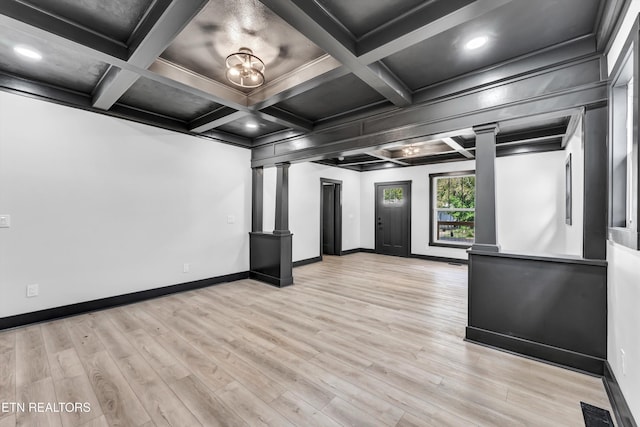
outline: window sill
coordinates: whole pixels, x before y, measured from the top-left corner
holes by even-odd
[[[618,244],[629,248],[635,250],[640,250],[640,233],[636,230],[627,228],[615,227],[610,227],[608,230],[608,239],[613,242]]]

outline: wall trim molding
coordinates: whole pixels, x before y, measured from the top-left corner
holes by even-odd
[[[469,260],[463,259],[444,257],[410,253],[406,258],[422,259],[423,260],[439,262],[454,264],[460,264],[467,265]],[[340,252],[342,256],[343,255],[348,255],[356,253],[376,253],[374,249],[366,248],[356,248]],[[394,256],[392,255],[388,255],[384,254],[387,256]]]
[[[195,281],[146,290],[98,299],[62,306],[0,318],[0,330],[18,327],[30,324],[48,321],[60,318],[73,316],[89,312],[102,310],[119,306],[126,305],[143,301],[166,295],[198,289],[224,283],[232,282],[249,278],[249,271],[244,271]]]
[[[499,350],[503,350],[546,363],[593,375],[602,377],[604,373],[605,360],[595,357],[572,351],[512,336],[506,335],[483,329],[466,326],[465,341],[487,346]]]
[[[611,367],[608,361],[605,361],[604,366],[604,374],[602,379],[616,419],[617,425],[621,427],[638,427],[615,376]]]
[[[322,256],[316,256],[318,257],[314,257],[293,262],[293,268],[298,267],[306,265],[315,263],[320,262],[323,260]]]

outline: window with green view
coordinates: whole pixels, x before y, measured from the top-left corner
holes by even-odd
[[[459,176],[432,176],[432,183],[433,198],[432,231],[431,242],[438,244],[458,245],[467,247],[473,244],[475,235],[475,175],[461,175]]]

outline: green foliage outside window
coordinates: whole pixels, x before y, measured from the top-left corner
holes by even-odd
[[[388,203],[395,203],[402,200],[403,198],[403,189],[401,188],[390,188],[388,189],[384,189],[384,201]]]

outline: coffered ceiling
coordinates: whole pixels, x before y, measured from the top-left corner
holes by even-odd
[[[0,4],[0,88],[73,106],[247,147],[258,147],[268,142],[303,135],[336,123],[404,109],[426,102],[441,84],[559,45],[579,42],[596,53],[614,26],[612,16],[620,11],[622,1],[588,0],[394,0],[107,0],[3,0]],[[464,149],[469,140],[462,131],[452,140],[399,142],[395,147],[372,147],[371,151],[322,160],[341,167],[346,161],[352,169],[389,161],[394,166],[446,159],[443,155],[472,158],[473,149],[462,153],[454,142]],[[243,47],[249,48],[266,63],[266,84],[256,89],[244,89],[231,85],[225,77],[225,57]],[[559,123],[534,122],[511,133],[566,128],[571,116],[562,116]],[[418,145],[422,154],[403,161],[396,159],[404,144]],[[41,60],[16,55],[15,47],[26,47],[40,54]],[[473,51],[467,48],[468,41],[482,36],[486,43]]]

